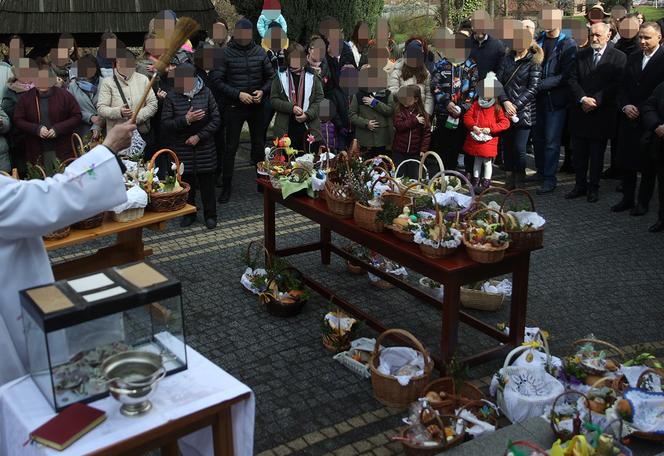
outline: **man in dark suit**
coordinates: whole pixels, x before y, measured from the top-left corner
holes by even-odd
[[[639,32],[639,39],[641,51],[633,53],[628,57],[621,90],[618,99],[622,113],[619,122],[619,160],[622,171],[623,200],[612,207],[612,211],[620,212],[631,209],[630,214],[636,216],[644,215],[648,210],[648,205],[653,189],[655,177],[654,169],[647,154],[638,146],[643,134],[641,111],[643,104],[652,93],[657,85],[664,81],[664,49],[659,44],[662,37],[660,25],[653,22],[646,22],[641,25]],[[638,203],[635,207],[635,195],[637,176],[637,172],[642,172],[642,182]]]
[[[644,104],[642,111],[642,123],[645,131],[643,141],[644,153],[649,155],[652,160],[655,164],[656,173],[658,184],[659,210],[657,222],[649,228],[649,232],[659,232],[664,231],[664,82],[661,82]]]
[[[569,125],[574,153],[574,165],[576,176],[576,186],[564,197],[571,199],[586,195],[589,202],[596,202],[598,198],[599,181],[603,165],[603,158],[607,143],[615,127],[616,95],[621,83],[627,58],[624,53],[608,45],[610,36],[610,28],[605,22],[597,22],[590,27],[590,47],[579,51],[568,82],[572,95],[572,106],[570,110],[570,121]]]

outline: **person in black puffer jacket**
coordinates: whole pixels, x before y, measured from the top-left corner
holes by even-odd
[[[498,96],[512,125],[505,135],[504,160],[507,172],[506,187],[510,189],[524,187],[526,161],[526,148],[530,131],[536,120],[536,113],[535,100],[541,76],[541,64],[543,60],[543,51],[537,44],[531,41],[532,37],[528,29],[514,29],[514,48],[501,61],[496,77],[503,86],[504,92]]]
[[[251,161],[254,166],[264,159],[264,109],[265,95],[270,89],[274,73],[270,62],[264,50],[252,41],[253,25],[249,20],[242,18],[236,24],[232,39],[224,49],[219,67],[211,73],[210,77],[215,87],[224,94],[226,101],[226,154],[223,160],[222,169],[223,190],[219,198],[220,203],[228,203],[231,193],[231,185],[236,154],[243,125],[248,122],[251,140]]]
[[[191,186],[188,198],[188,204],[195,204],[196,189],[200,187],[205,223],[209,229],[215,228],[217,219],[215,196],[215,172],[217,165],[217,156],[214,136],[220,124],[220,117],[213,94],[204,84],[201,78],[195,75],[196,69],[190,64],[183,64],[175,68],[174,86],[165,99],[162,112],[162,133],[168,136],[168,140],[184,167],[183,180]],[[196,220],[196,215],[187,215],[180,223],[184,227],[191,225]]]

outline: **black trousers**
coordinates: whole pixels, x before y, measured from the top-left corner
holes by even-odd
[[[215,190],[216,178],[214,172],[201,172],[199,173],[183,173],[182,180],[191,186],[188,196],[188,203],[192,205],[196,205],[196,194],[197,190],[200,190],[204,216],[205,219],[217,219]]]
[[[657,161],[656,170],[658,191],[659,207],[659,213],[658,217],[660,220],[664,220],[664,157],[660,156]]]
[[[361,153],[362,159],[366,160],[374,158],[379,155],[386,155],[386,148],[385,146],[381,146],[379,147],[375,147],[361,148]]]
[[[445,128],[445,121],[438,118],[436,128],[433,133],[435,146],[435,150],[442,158],[445,169],[452,170],[456,170],[458,158],[459,154],[463,153],[463,145],[467,134],[467,130],[461,122],[456,129],[451,129]],[[474,160],[473,156],[466,154],[464,158],[464,168],[467,173],[472,173]],[[432,177],[432,170],[429,170]]]
[[[641,180],[638,193],[637,202],[645,206],[648,206],[654,192],[655,184],[658,177],[658,169],[662,160],[657,159],[649,153],[644,153],[642,157],[643,168],[641,174]]]
[[[412,179],[417,179],[419,170],[419,164],[414,162],[410,162],[404,164],[399,171],[399,177],[403,176],[408,177]],[[420,160],[419,154],[406,154],[392,150],[392,158],[395,163],[397,167],[404,161],[408,159]],[[433,174],[430,174],[429,178],[433,177]]]
[[[222,172],[223,164],[223,160],[226,154],[225,153],[227,147],[226,140],[226,132],[225,117],[224,113],[220,112],[221,118],[221,123],[215,135],[215,142],[217,154],[217,168],[215,171],[215,179],[219,178]]]
[[[603,167],[604,155],[607,143],[607,139],[595,139],[576,137],[571,138],[571,146],[574,151],[573,160],[574,158],[574,167],[576,175],[576,186],[581,189],[585,189],[589,188],[595,190],[599,189],[599,181]]]
[[[264,108],[262,104],[251,104],[253,105],[233,106],[228,106],[226,113],[226,149],[223,158],[222,171],[223,179],[228,180],[232,179],[235,163],[235,157],[239,144],[242,128],[245,122],[248,123],[251,141],[251,151],[250,160],[253,165],[264,159],[264,147],[265,143],[264,130]]]

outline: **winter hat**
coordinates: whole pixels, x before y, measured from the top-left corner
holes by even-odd
[[[245,18],[241,18],[236,22],[235,27],[235,28],[240,29],[253,29],[253,25],[251,21]]]
[[[421,41],[417,40],[413,40],[408,43],[405,49],[405,55],[412,57],[420,57],[424,53],[423,49],[423,45]]]
[[[264,0],[263,5],[263,10],[281,10],[280,0]]]
[[[479,92],[479,96],[485,98],[496,98],[503,93],[503,87],[501,83],[497,78],[495,72],[489,71],[484,80],[480,82]]]

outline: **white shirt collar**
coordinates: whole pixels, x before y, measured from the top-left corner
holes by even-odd
[[[594,50],[594,54],[599,54],[601,56],[603,55],[607,47],[608,43],[602,47],[602,48],[598,50]]]
[[[658,43],[657,47],[648,55],[644,50],[644,57],[648,59],[652,57],[657,51],[659,49],[660,45]]]

